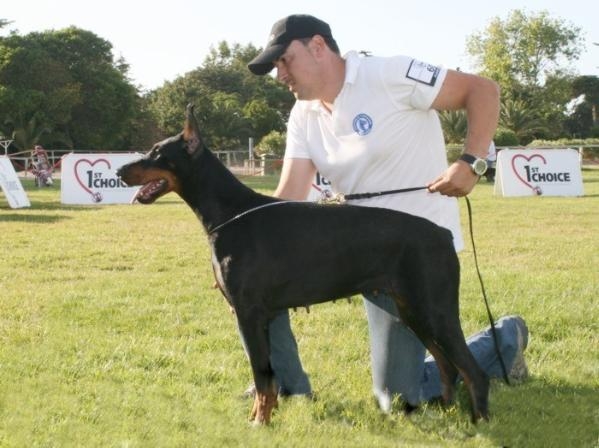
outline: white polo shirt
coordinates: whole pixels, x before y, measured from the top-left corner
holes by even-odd
[[[373,192],[423,186],[437,177],[448,168],[443,133],[437,113],[430,108],[441,87],[448,71],[404,56],[387,58],[358,56],[354,51],[346,55],[346,73],[344,86],[334,102],[332,113],[326,110],[319,101],[296,101],[289,118],[285,158],[300,158],[311,159],[319,172],[331,182],[334,191],[345,194]],[[424,190],[414,192],[389,195],[350,202],[357,205],[391,208],[424,217],[453,231],[456,251],[463,248],[457,200]]]

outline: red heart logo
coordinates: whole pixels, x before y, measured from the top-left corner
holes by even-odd
[[[80,159],[75,163],[74,170],[75,177],[80,186],[94,198],[98,195],[88,188],[86,183],[82,181],[79,175],[78,165],[82,163],[86,163],[92,167],[99,163],[105,163],[109,170],[112,167],[109,161],[105,159],[98,159],[92,162],[92,161],[85,159]]]
[[[522,158],[529,162],[534,158],[538,158],[542,160],[543,164],[547,163],[545,158],[539,154],[534,154],[529,157],[521,154],[513,155],[511,162],[512,169],[517,178],[523,183],[530,188],[534,190],[535,186],[531,185],[524,176],[523,178],[518,171],[518,168],[522,168],[522,165],[516,168],[516,159]]]

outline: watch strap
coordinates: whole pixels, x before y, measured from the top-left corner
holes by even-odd
[[[471,165],[477,160],[477,157],[474,156],[470,154],[464,153],[459,156],[459,160],[465,161],[467,163]]]

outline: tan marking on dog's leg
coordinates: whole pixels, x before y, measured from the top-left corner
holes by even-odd
[[[269,424],[271,419],[273,409],[277,406],[277,397],[276,388],[274,386],[266,393],[260,393],[257,389],[252,410],[250,414],[250,421],[256,424]]]

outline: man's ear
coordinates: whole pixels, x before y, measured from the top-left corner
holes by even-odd
[[[324,55],[324,51],[327,47],[327,45],[324,39],[321,35],[314,35],[310,43],[312,46],[312,51],[315,52],[318,57],[322,57]]]
[[[199,128],[197,121],[194,114],[194,105],[190,103],[186,109],[186,119],[183,133],[183,137],[187,144],[187,152],[191,155],[198,153],[202,150],[202,145]]]

